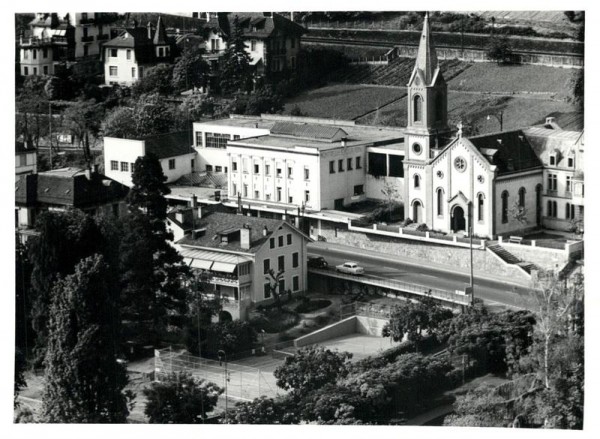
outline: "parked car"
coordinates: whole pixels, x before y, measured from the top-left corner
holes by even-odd
[[[355,275],[360,275],[364,274],[364,268],[360,266],[355,262],[349,262],[351,261],[336,266],[336,270],[339,272],[344,273]]]
[[[317,268],[327,268],[328,264],[324,257],[320,256],[309,256],[308,259],[307,263],[308,267]]]

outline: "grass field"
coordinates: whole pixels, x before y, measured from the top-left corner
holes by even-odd
[[[405,90],[397,88],[338,84],[311,90],[293,98],[286,103],[284,113],[289,114],[297,106],[306,116],[351,120],[355,119],[368,112],[376,109],[401,97],[405,94]]]

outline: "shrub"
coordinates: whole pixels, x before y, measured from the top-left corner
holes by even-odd
[[[275,307],[266,307],[261,309],[260,311],[257,306],[256,313],[250,319],[250,325],[257,330],[263,330],[268,333],[276,333],[284,331],[293,327],[297,324],[300,318],[297,313],[285,307],[278,309]]]
[[[411,218],[407,218],[400,223],[401,227],[406,227],[414,222],[413,221]]]
[[[416,231],[423,232],[425,232],[429,230],[428,226],[424,223],[417,225]]]

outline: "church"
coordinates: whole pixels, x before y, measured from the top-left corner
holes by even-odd
[[[456,131],[449,128],[447,116],[447,85],[440,70],[431,34],[428,15],[426,13],[415,66],[408,84],[408,120],[404,140],[405,158],[403,163],[405,215],[417,223],[425,223],[429,229],[449,233],[471,232],[477,237],[493,237],[543,226],[557,229],[570,230],[583,221],[583,147],[582,132],[561,130],[550,117],[544,125],[471,137],[463,136],[461,123]]]

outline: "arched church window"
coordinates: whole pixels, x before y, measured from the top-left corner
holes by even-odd
[[[414,121],[417,122],[423,121],[422,120],[423,102],[423,98],[419,95],[416,95],[413,99],[413,113]]]
[[[414,188],[420,188],[420,176],[417,174],[415,174],[413,178],[414,182]]]
[[[439,216],[443,216],[443,190],[442,188],[438,188],[437,191],[437,215]]]
[[[507,223],[508,221],[508,199],[509,195],[508,191],[503,191],[501,197],[501,205],[502,223]]]
[[[484,194],[480,193],[477,198],[477,215],[478,221],[483,221],[484,215]]]
[[[525,195],[526,191],[524,187],[522,187],[519,189],[518,196],[518,203],[519,207],[525,207]]]

